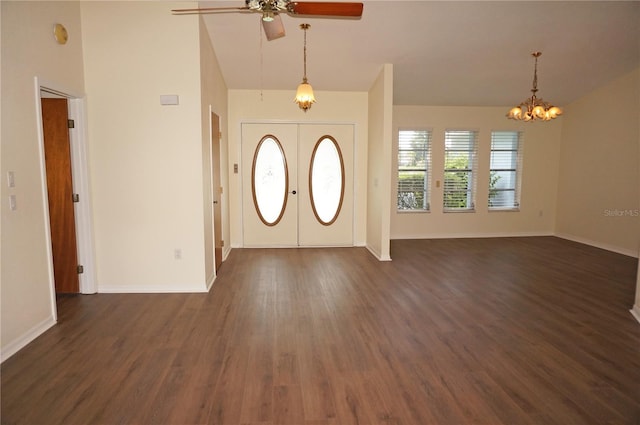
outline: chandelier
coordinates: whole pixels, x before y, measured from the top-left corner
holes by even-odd
[[[532,96],[510,110],[506,116],[510,119],[519,120],[527,122],[538,120],[547,121],[554,119],[562,114],[562,110],[558,107],[554,106],[540,98],[536,98],[537,86],[537,65],[538,57],[541,56],[541,52],[533,52],[532,55],[535,59],[533,86],[531,90]]]
[[[296,95],[294,100],[302,110],[306,113],[311,107],[315,100],[312,87],[308,82],[306,72],[306,32],[311,25],[305,23],[300,25],[300,27],[304,32],[304,73],[302,83],[298,86]]]

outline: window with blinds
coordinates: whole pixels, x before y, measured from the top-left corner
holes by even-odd
[[[443,206],[445,212],[460,211],[473,211],[475,206],[474,201],[476,186],[477,152],[477,132],[469,130],[447,130],[445,133],[445,153],[444,176],[444,184],[443,188],[444,202]]]
[[[429,187],[431,160],[431,130],[400,130],[398,140],[397,211],[429,211]]]
[[[522,162],[522,132],[512,131],[494,131],[491,136],[491,149],[490,170],[489,193],[488,205],[490,210],[505,209],[518,209],[520,202],[519,198]]]

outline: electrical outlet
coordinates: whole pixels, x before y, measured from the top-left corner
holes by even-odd
[[[180,248],[176,248],[174,251],[174,259],[179,260],[183,259],[182,258],[182,250]]]

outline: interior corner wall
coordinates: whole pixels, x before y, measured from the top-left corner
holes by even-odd
[[[399,129],[432,129],[432,154],[430,196],[430,212],[398,212],[396,206],[396,191],[392,190],[391,239],[532,236],[552,235],[554,231],[557,196],[559,157],[561,138],[562,118],[549,122],[538,122],[526,123],[509,120],[504,116],[509,107],[474,107],[402,106],[394,106],[394,138],[392,187],[397,187],[397,138]],[[444,180],[444,132],[449,129],[461,130],[465,129],[478,131],[478,152],[477,187],[474,212],[443,212],[443,187],[434,183]],[[491,131],[523,131],[523,156],[520,206],[518,211],[488,211],[488,204]]]
[[[369,91],[369,113],[368,117],[369,133],[369,139],[367,169],[367,247],[372,254],[382,261],[390,261],[390,210],[391,206],[389,194],[391,190],[391,169],[393,102],[393,67],[389,64],[385,64]]]
[[[35,78],[64,88],[71,94],[83,96],[84,86],[80,9],[79,2],[37,2],[1,1],[1,37],[2,73],[1,85],[2,121],[1,138],[1,215],[2,219],[0,296],[1,300],[1,358],[5,359],[55,323],[55,309],[51,258],[49,254],[46,209],[46,196],[38,129]],[[65,45],[57,44],[52,35],[52,27],[55,22],[63,22],[71,36]],[[10,170],[15,176],[15,187],[9,189],[6,175]],[[15,196],[16,208],[13,212],[6,201],[10,195]]]
[[[175,16],[170,13],[171,8],[189,7],[183,3],[142,2],[81,2],[82,26],[88,116],[89,150],[95,237],[98,292],[189,292],[206,291],[206,284],[203,233],[203,181],[202,158],[203,133],[200,66],[200,28],[198,15]],[[178,105],[161,105],[160,95],[178,95]]]
[[[636,318],[640,323],[640,248],[639,246],[638,255],[639,261],[638,263],[637,280],[635,298],[635,303],[632,310]],[[640,171],[638,174],[638,186],[637,184],[638,192],[638,209],[640,209]],[[640,137],[638,143],[639,147],[638,152],[638,164],[640,164]],[[637,123],[638,125],[638,132],[640,135],[640,118]]]
[[[631,311],[635,318],[640,322],[640,261],[638,265],[637,278],[637,283],[636,288],[635,301],[634,306],[633,306]]]
[[[640,142],[640,68],[601,87],[565,107],[563,118],[561,161],[559,184],[556,234],[562,237],[632,256],[637,256],[640,245],[640,192],[638,188],[640,168],[639,156]]]
[[[210,285],[215,277],[215,245],[213,231],[213,202],[212,173],[219,171],[223,191],[219,199],[222,212],[222,241],[230,241],[229,230],[228,175],[228,164],[225,159],[228,155],[227,107],[228,99],[228,91],[204,21],[201,16],[199,20],[200,34],[200,55],[201,99],[202,142],[203,198],[203,213],[205,273],[207,285]],[[220,144],[220,170],[215,170],[212,163],[210,120],[209,109],[219,117],[221,137]],[[230,249],[230,244],[225,244],[223,258],[227,256]]]
[[[306,114],[293,102],[295,91],[285,90],[229,90],[228,140],[229,194],[231,241],[233,247],[242,247],[242,201],[241,126],[243,122],[280,123],[337,123],[354,124],[355,131],[354,194],[354,245],[364,246],[366,238],[366,212],[367,200],[366,194],[367,146],[368,135],[367,118],[367,92],[328,92],[319,91],[315,93],[317,101]],[[234,164],[238,164],[238,174],[233,171]]]

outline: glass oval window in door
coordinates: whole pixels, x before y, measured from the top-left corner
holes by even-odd
[[[288,174],[286,158],[280,142],[273,135],[267,135],[262,138],[255,151],[252,168],[252,194],[255,207],[260,220],[267,226],[274,226],[281,220],[286,207],[288,187]]]
[[[311,158],[309,173],[309,182],[310,198],[313,211],[316,218],[321,224],[328,226],[335,222],[340,212],[344,195],[344,164],[342,154],[336,140],[330,136],[323,136],[315,145]]]

